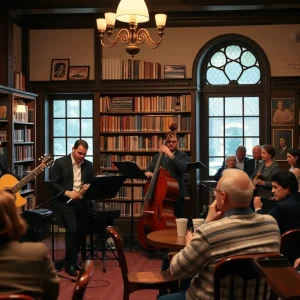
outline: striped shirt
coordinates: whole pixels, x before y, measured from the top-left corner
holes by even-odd
[[[275,252],[279,253],[280,249],[280,233],[277,223],[274,218],[268,215],[260,215],[255,213],[249,208],[245,209],[236,209],[226,213],[223,218],[217,221],[202,224],[198,227],[192,240],[187,246],[174,256],[171,262],[170,269],[171,273],[176,277],[182,279],[193,277],[189,288],[186,293],[186,299],[213,299],[213,277],[216,264],[221,260],[230,256],[235,255],[266,253]],[[229,286],[224,282],[222,292],[224,296],[229,294]],[[252,294],[248,299],[253,299],[254,291],[253,289]],[[234,298],[239,300],[239,297]]]

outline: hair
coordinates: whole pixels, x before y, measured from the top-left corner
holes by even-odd
[[[165,138],[166,140],[170,139],[171,136],[177,139],[178,141],[177,132],[178,127],[176,123],[172,123],[169,127],[170,131],[166,133]]]
[[[25,234],[27,227],[26,223],[21,217],[16,207],[13,196],[9,192],[5,191],[0,191],[0,244],[6,242],[14,240],[19,240],[21,236]]]
[[[298,182],[294,173],[289,171],[284,170],[280,170],[272,175],[271,177],[271,181],[274,182],[275,182],[283,188],[288,189],[293,193],[299,192],[298,191]]]
[[[246,154],[247,150],[246,147],[244,145],[240,145],[236,148],[236,152],[240,150],[244,151]]]
[[[74,149],[76,149],[80,146],[81,146],[86,149],[88,149],[88,143],[84,140],[77,140],[74,144]]]
[[[220,182],[220,189],[226,193],[232,201],[238,204],[244,205],[249,203],[249,207],[253,196],[253,186],[248,176],[244,171],[237,169],[230,168],[224,170],[222,174],[222,179]]]
[[[295,168],[299,168],[300,170],[300,149],[294,148],[292,148],[288,150],[287,153],[288,153],[294,157],[297,157],[295,165]]]
[[[261,147],[266,150],[266,151],[271,157],[272,158],[275,156],[276,152],[274,147],[270,144],[266,144]]]
[[[236,162],[237,160],[237,159],[235,155],[232,154],[228,155],[225,159],[225,165],[230,158],[234,158]]]

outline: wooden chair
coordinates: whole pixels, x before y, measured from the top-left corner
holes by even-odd
[[[32,297],[27,295],[19,294],[2,294],[1,296],[0,294],[0,299],[3,300],[17,299],[20,300],[36,300]]]
[[[293,265],[295,260],[300,257],[300,229],[295,229],[285,232],[281,237],[281,246],[280,253],[287,257],[291,264]]]
[[[126,259],[124,254],[123,247],[120,237],[116,230],[112,227],[108,226],[106,230],[110,235],[113,238],[118,255],[119,260],[119,264],[123,278],[124,290],[123,300],[129,300],[129,295],[135,291],[146,289],[170,289],[174,292],[178,291],[178,280],[174,277],[167,270],[166,272],[162,271],[129,273],[128,270]]]
[[[266,254],[260,254],[240,255],[229,257],[220,261],[215,267],[214,278],[214,299],[217,300],[221,299],[222,284],[222,280],[227,277],[229,277],[230,294],[225,299],[235,299],[234,276],[239,276],[243,281],[243,299],[246,299],[247,291],[247,285],[248,281],[254,279],[255,281],[255,296],[253,296],[253,299],[258,299],[258,295],[259,289],[262,283],[261,281],[262,279],[259,273],[255,269],[252,264],[252,258],[267,258],[278,257],[282,256],[278,253],[268,253]],[[264,299],[268,299],[268,286],[265,282],[264,287]],[[277,299],[277,297],[272,294],[272,299]]]
[[[82,300],[87,286],[93,274],[94,267],[94,263],[90,260],[86,260],[83,264],[77,279],[72,298],[72,300]]]

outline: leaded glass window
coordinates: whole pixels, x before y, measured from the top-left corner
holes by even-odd
[[[244,47],[237,45],[230,45],[221,48],[215,52],[211,56],[207,64],[206,75],[206,85],[246,85],[261,84],[261,73],[260,66],[255,55],[251,51]]]
[[[93,162],[93,100],[89,99],[68,100],[54,99],[53,102],[53,152],[54,160],[71,152],[73,146],[76,140],[81,139],[86,140],[89,146],[86,158],[87,159]]]

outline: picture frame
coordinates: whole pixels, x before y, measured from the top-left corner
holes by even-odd
[[[295,124],[295,98],[272,98],[271,101],[271,125],[274,126],[294,126]]]
[[[164,78],[177,79],[181,78],[185,78],[186,76],[186,66],[184,65],[165,65],[164,68]]]
[[[68,73],[68,80],[76,80],[74,81],[83,80],[89,80],[89,76],[90,66],[69,66]]]
[[[287,151],[292,148],[293,148],[293,129],[273,129],[272,140],[272,144],[275,149],[276,153],[274,157],[274,160],[281,161],[286,161],[287,159]]]
[[[4,104],[0,104],[0,119],[3,120],[7,120],[8,118],[8,105]]]
[[[69,59],[52,59],[51,70],[50,80],[53,81],[62,81],[67,80],[68,71],[69,67]]]

